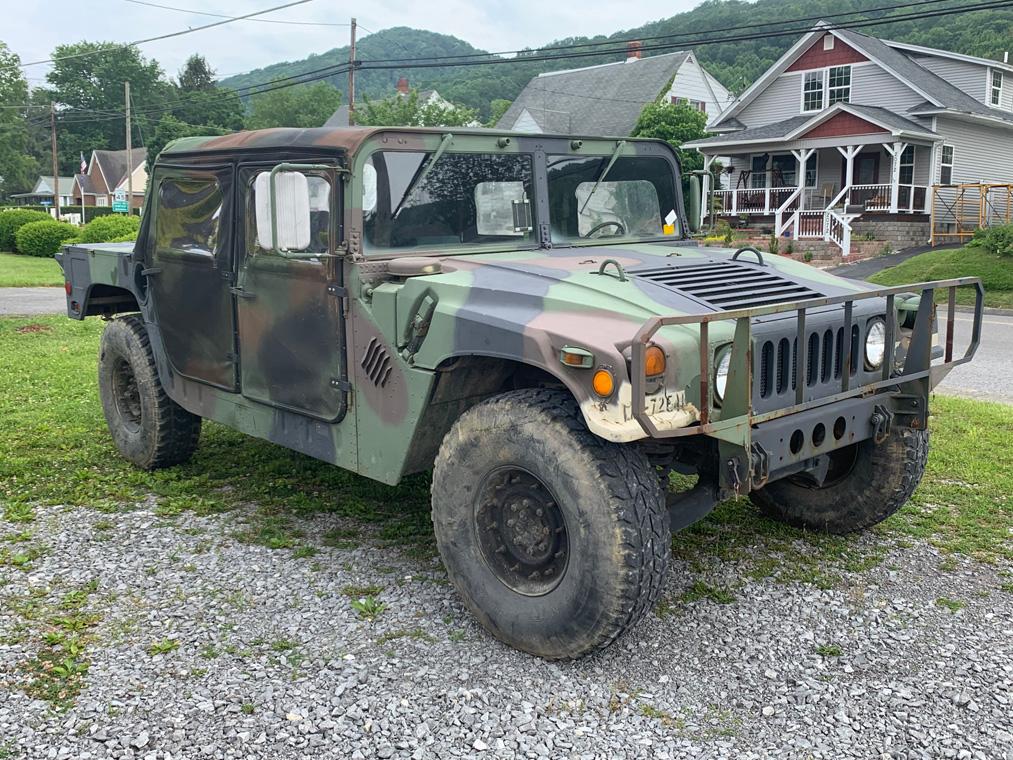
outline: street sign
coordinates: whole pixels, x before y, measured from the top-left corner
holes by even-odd
[[[114,200],[112,206],[113,213],[128,213],[129,209],[125,191],[121,190],[117,190],[114,194]]]

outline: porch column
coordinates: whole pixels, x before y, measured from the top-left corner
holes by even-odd
[[[845,158],[845,183],[841,190],[840,196],[847,192],[844,196],[845,200],[845,205],[849,205],[850,197],[850,187],[852,186],[854,178],[854,159],[862,149],[861,145],[837,147],[838,152]]]
[[[816,151],[815,149],[809,148],[810,149],[792,150],[791,152],[798,162],[797,179],[796,187],[798,192],[801,194],[805,187],[805,173],[807,162]]]
[[[891,145],[886,143],[883,148],[892,156],[891,179],[891,190],[890,213],[895,214],[898,212],[899,196],[900,162],[902,153],[906,148],[908,144],[901,142],[896,142]]]

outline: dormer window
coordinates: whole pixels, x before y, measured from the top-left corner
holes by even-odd
[[[1003,72],[998,70],[992,70],[991,74],[990,89],[990,104],[997,107],[1001,105],[1003,85]]]
[[[847,65],[805,72],[803,76],[802,112],[815,112],[839,102],[850,102],[852,66]]]

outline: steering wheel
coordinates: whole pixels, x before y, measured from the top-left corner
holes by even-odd
[[[596,225],[583,236],[585,238],[589,238],[596,233],[607,227],[612,226],[616,227],[616,232],[611,236],[623,236],[626,232],[625,226],[620,221],[608,220],[600,223]]]

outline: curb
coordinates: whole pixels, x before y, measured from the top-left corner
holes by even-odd
[[[993,307],[983,307],[983,315],[1013,317],[1013,309]],[[974,307],[963,305],[955,305],[956,312],[961,313],[974,313]]]

